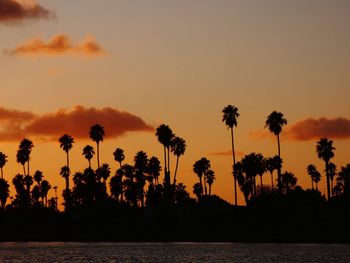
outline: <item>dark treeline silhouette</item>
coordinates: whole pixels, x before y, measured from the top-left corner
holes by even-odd
[[[16,157],[24,172],[11,178],[16,194],[10,197],[9,184],[3,171],[7,161],[7,155],[0,151],[0,167],[1,171],[0,188],[0,227],[4,230],[1,240],[107,240],[126,241],[130,240],[227,241],[289,241],[346,242],[350,241],[349,228],[347,225],[342,232],[335,232],[330,228],[322,228],[323,236],[319,231],[324,224],[343,223],[350,219],[350,163],[338,169],[331,160],[334,156],[333,140],[322,138],[316,143],[316,155],[325,162],[324,170],[327,189],[327,199],[319,190],[318,185],[323,176],[313,164],[308,165],[305,172],[311,179],[310,188],[305,190],[297,185],[298,179],[292,172],[284,171],[281,155],[280,136],[283,127],[287,122],[282,113],[274,111],[268,116],[265,125],[277,138],[277,155],[266,158],[262,153],[252,152],[237,160],[235,154],[234,131],[239,115],[237,106],[229,105],[222,110],[223,121],[230,130],[232,154],[232,167],[234,206],[211,192],[217,175],[211,168],[211,161],[204,156],[193,163],[193,175],[199,178],[192,188],[193,198],[181,180],[182,174],[178,172],[181,160],[186,151],[186,141],[175,134],[168,125],[162,124],[156,130],[155,135],[163,148],[162,160],[141,150],[134,154],[132,163],[126,163],[124,150],[117,147],[113,153],[115,164],[100,163],[100,147],[105,135],[104,127],[99,124],[92,125],[89,132],[90,137],[96,144],[96,152],[93,146],[87,144],[82,150],[82,158],[87,159],[86,168],[82,171],[72,172],[69,153],[74,146],[75,140],[70,134],[64,134],[59,139],[59,144],[66,156],[64,165],[58,172],[66,184],[62,192],[64,211],[59,211],[57,186],[52,187],[40,170],[30,173],[30,156],[34,146],[33,142],[26,138],[20,142]],[[244,196],[245,205],[238,206],[237,191]],[[308,225],[308,231],[303,231]]]

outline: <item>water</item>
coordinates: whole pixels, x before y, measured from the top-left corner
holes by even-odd
[[[0,262],[71,262],[179,262],[237,262],[241,263],[250,262],[262,262],[266,263],[273,262],[313,263],[314,262],[334,262],[341,263],[350,262],[350,245],[336,244],[258,244],[230,243],[0,243]]]

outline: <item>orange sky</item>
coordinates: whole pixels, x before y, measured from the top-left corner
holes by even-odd
[[[126,153],[127,161],[131,162],[135,153],[144,149],[149,156],[156,155],[162,160],[162,148],[151,129],[162,123],[168,124],[176,134],[186,140],[188,148],[180,162],[179,181],[184,181],[190,192],[197,177],[192,171],[193,162],[204,156],[210,159],[217,178],[212,191],[232,203],[233,199],[233,180],[230,175],[231,157],[222,153],[230,151],[230,135],[221,120],[221,109],[229,103],[239,107],[240,116],[235,134],[238,156],[255,151],[270,157],[277,152],[275,140],[263,129],[267,115],[274,110],[282,111],[288,120],[282,139],[282,156],[284,160],[284,169],[294,172],[303,188],[310,184],[305,167],[312,162],[322,171],[324,165],[315,155],[315,144],[319,136],[328,136],[333,139],[336,150],[335,163],[340,166],[349,163],[350,109],[348,102],[350,95],[350,30],[350,2],[317,0],[306,1],[235,1],[227,0],[175,1],[153,0],[140,2],[122,1],[20,1],[22,5],[9,0],[0,3],[0,75],[1,79],[0,114],[0,150],[9,156],[4,175],[9,180],[22,169],[14,159],[20,139],[23,135],[34,141],[31,170],[41,169],[51,183],[62,189],[64,181],[59,175],[60,167],[64,165],[65,157],[55,138],[60,132],[74,134],[76,142],[71,152],[72,172],[85,168],[86,162],[81,156],[82,148],[89,142],[87,127],[97,119],[104,123],[108,137],[101,147],[101,160],[115,166],[112,153],[116,147],[122,147]],[[6,5],[16,6],[11,13],[4,13]],[[324,190],[324,178],[319,189]],[[241,194],[238,202],[244,203]],[[263,180],[269,182],[268,176]]]

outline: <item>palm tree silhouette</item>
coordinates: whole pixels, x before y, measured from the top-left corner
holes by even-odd
[[[337,173],[337,169],[336,165],[332,162],[329,162],[329,174],[331,191],[331,195],[332,195],[333,189],[333,185],[334,179]]]
[[[295,177],[293,173],[287,171],[283,173],[281,177],[281,181],[283,186],[286,190],[287,193],[289,193],[291,189],[293,189],[297,182],[297,178]]]
[[[316,147],[316,151],[318,156],[318,158],[322,159],[325,163],[326,178],[327,186],[327,199],[331,198],[330,197],[330,187],[329,168],[329,163],[332,157],[333,159],[334,155],[334,151],[335,149],[333,146],[333,141],[327,138],[321,138],[317,143]]]
[[[265,159],[265,166],[266,170],[270,173],[271,177],[271,188],[273,192],[274,190],[274,185],[273,172],[281,167],[282,161],[277,155],[276,156]]]
[[[1,175],[1,179],[3,179],[3,168],[7,162],[7,155],[2,152],[0,152],[0,167]]]
[[[99,150],[99,146],[100,142],[103,142],[103,139],[105,135],[104,129],[100,124],[96,124],[92,126],[91,125],[89,135],[91,139],[95,142],[96,142],[97,150],[97,160],[98,168],[100,167]]]
[[[172,139],[171,144],[171,150],[177,158],[176,160],[176,164],[173,181],[173,185],[175,188],[176,182],[176,178],[178,167],[179,161],[179,157],[185,153],[186,148],[186,144],[185,140],[179,137],[176,136]]]
[[[264,158],[262,154],[254,152],[244,156],[241,161],[242,171],[246,174],[247,180],[245,181],[249,182],[250,181],[252,185],[253,194],[255,197],[256,193],[256,176],[264,173],[265,169],[263,165],[263,162]]]
[[[109,164],[105,163],[103,164],[102,164],[100,168],[97,169],[97,173],[98,177],[103,179],[103,182],[106,186],[106,182],[109,176],[110,176],[110,171],[111,173],[110,169]]]
[[[27,163],[27,175],[30,175],[30,168],[29,170],[30,164],[29,166],[30,160],[30,156],[32,149],[34,146],[32,141],[26,138],[25,138],[20,142],[19,149],[20,151],[21,149],[24,158]]]
[[[158,137],[158,141],[163,145],[164,149],[164,170],[165,174],[164,181],[166,186],[170,185],[170,160],[169,150],[171,143],[172,139],[174,135],[172,131],[168,125],[162,124],[156,129],[156,136]]]
[[[26,172],[25,167],[25,163],[26,163],[28,158],[28,154],[22,149],[19,149],[17,152],[16,156],[17,162],[21,164],[23,168],[23,173],[25,176]]]
[[[312,164],[309,164],[307,167],[307,172],[311,179],[312,191],[314,188],[313,184],[314,182],[314,178],[317,171],[318,173],[316,166]]]
[[[211,194],[212,185],[215,179],[215,172],[212,170],[210,169],[206,171],[206,176],[205,174],[207,185],[208,183],[209,189],[209,197]]]
[[[95,153],[93,147],[89,145],[86,145],[83,149],[82,155],[84,155],[85,159],[87,159],[88,160],[89,168],[91,168],[91,160],[93,157]]]
[[[343,187],[343,192],[346,197],[348,197],[350,193],[350,164],[345,165],[347,166],[342,166],[340,171],[339,172],[337,177],[337,181],[341,183]]]
[[[227,105],[222,111],[223,115],[223,119],[222,120],[230,130],[231,132],[231,142],[232,150],[233,166],[234,186],[234,190],[235,204],[237,207],[237,177],[235,172],[234,169],[236,161],[235,158],[234,140],[234,136],[233,127],[237,127],[237,120],[239,116],[238,109],[238,108],[233,105]]]
[[[66,159],[67,157],[66,163],[67,167],[70,167],[69,162],[69,151],[72,149],[74,141],[73,137],[67,134],[65,134],[59,138],[60,148],[62,148],[66,154]]]
[[[67,166],[63,166],[61,169],[60,174],[65,180],[66,184],[66,189],[65,187],[66,192],[69,192],[69,184],[70,168]]]
[[[280,147],[280,136],[279,136],[282,130],[282,127],[287,124],[287,120],[281,112],[273,111],[267,118],[265,125],[270,131],[271,132],[277,137],[278,151],[278,156],[281,160]],[[279,168],[278,171],[278,189],[280,193],[281,191],[281,168]]]
[[[195,183],[193,187],[193,192],[196,196],[198,200],[199,200],[203,193],[203,188],[201,184],[202,183]]]
[[[203,190],[203,182],[202,178],[205,174],[208,169],[210,169],[210,161],[206,158],[204,157],[194,163],[193,167],[193,171],[196,173],[199,178],[199,182],[201,186],[202,192]],[[207,195],[207,192],[206,183],[204,179],[204,185],[205,195]]]
[[[5,179],[1,178],[0,181],[0,202],[2,211],[4,211],[7,199],[8,199],[9,195],[9,185]]]
[[[35,170],[34,177],[33,175],[34,181],[38,184],[36,185],[40,185],[43,178],[43,174],[42,171],[38,170],[36,172]]]
[[[45,205],[47,208],[47,199],[48,193],[51,188],[51,186],[47,180],[43,180],[41,184],[41,196],[44,201],[45,199]]]
[[[117,149],[113,152],[114,158],[114,160],[119,163],[120,169],[122,166],[122,162],[124,161],[125,157],[124,150],[120,148],[115,148]]]
[[[153,157],[150,158],[148,162],[148,166],[147,171],[151,177],[152,176],[154,179],[156,184],[158,185],[158,178],[160,174],[161,168],[160,162],[158,158],[153,156]]]

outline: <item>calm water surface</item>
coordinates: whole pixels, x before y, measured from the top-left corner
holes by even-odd
[[[230,243],[225,244],[221,243],[0,243],[0,262],[108,262],[199,262],[203,263],[208,262],[237,262],[241,263],[250,262],[262,262],[266,263],[273,262],[300,262],[304,263],[325,262],[350,263],[350,245],[328,244],[258,244]]]

